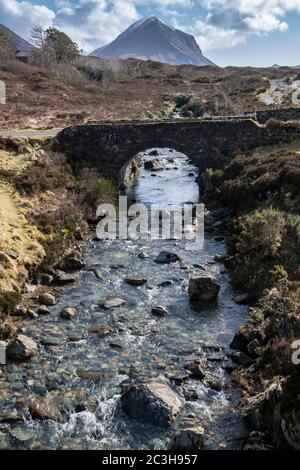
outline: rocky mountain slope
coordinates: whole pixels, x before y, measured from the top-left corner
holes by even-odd
[[[25,40],[14,32],[5,26],[1,24],[0,25],[0,32],[2,32],[8,37],[9,41],[14,48],[15,48],[16,52],[20,53],[27,54],[34,48],[29,42]]]
[[[203,55],[194,37],[179,30],[170,28],[155,17],[151,17],[136,22],[120,35],[111,43],[93,51],[90,55],[98,57],[129,58],[139,58],[147,61],[147,59],[174,65],[187,64],[202,65],[216,65]]]

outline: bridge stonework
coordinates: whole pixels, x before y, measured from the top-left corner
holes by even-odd
[[[249,150],[259,146],[272,145],[291,142],[300,136],[300,126],[295,123],[270,123],[266,125],[261,125],[250,119],[232,120],[181,120],[161,122],[103,123],[70,127],[65,129],[57,135],[58,149],[65,153],[74,169],[79,169],[84,166],[90,166],[99,169],[102,175],[118,180],[123,169],[137,153],[153,147],[167,147],[186,154],[201,172],[207,168],[221,167],[237,151]]]

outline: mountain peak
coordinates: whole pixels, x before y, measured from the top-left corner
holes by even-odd
[[[150,60],[162,62],[174,65],[186,64],[201,65],[215,65],[201,53],[202,52],[193,36],[168,26],[155,16],[151,16],[140,19],[130,26],[111,43],[93,51],[90,55],[98,57],[124,58],[136,58],[144,60]]]

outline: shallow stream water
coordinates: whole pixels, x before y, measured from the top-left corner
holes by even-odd
[[[203,249],[189,251],[185,241],[164,240],[90,241],[86,257],[87,267],[78,274],[76,283],[66,288],[50,314],[23,323],[23,332],[39,342],[39,355],[26,364],[7,364],[5,375],[0,379],[0,417],[17,410],[23,421],[0,422],[0,447],[15,449],[168,449],[174,430],[157,428],[150,423],[140,423],[129,418],[122,410],[120,402],[121,383],[129,379],[134,381],[149,380],[167,381],[187,402],[177,425],[195,419],[205,427],[205,448],[210,449],[239,449],[246,431],[242,418],[232,410],[239,399],[238,392],[231,387],[230,377],[223,367],[226,362],[229,345],[238,327],[245,320],[247,308],[234,303],[234,294],[225,267],[214,260],[216,254],[225,254],[224,242],[218,242],[211,236],[206,236]],[[133,199],[146,204],[179,204],[199,201],[199,189],[196,181],[197,171],[182,154],[166,149],[159,149],[159,158],[164,167],[164,171],[154,173],[141,167],[138,181],[133,190]],[[190,306],[187,291],[188,281],[191,276],[204,273],[214,275],[221,287],[218,303],[204,305],[198,312]],[[183,380],[185,362],[194,358],[202,358],[208,368],[205,381]],[[33,419],[26,409],[28,401],[37,399],[46,402],[55,419]],[[153,261],[162,250],[178,253],[183,261],[172,265],[158,265]],[[99,305],[105,298],[123,298],[127,303],[119,309],[103,310]],[[147,278],[147,285],[134,288],[123,281],[129,274]],[[70,321],[63,320],[59,314],[65,306],[76,306],[79,314]],[[91,326],[100,325],[110,328],[110,335],[102,338],[91,332]],[[163,318],[154,317],[150,310],[156,304],[167,308],[169,314]],[[141,159],[150,159],[149,151],[141,155]]]

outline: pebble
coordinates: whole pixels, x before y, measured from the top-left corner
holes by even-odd
[[[156,306],[152,308],[151,313],[156,316],[163,317],[167,315],[168,313],[168,312],[164,307],[160,306]]]

